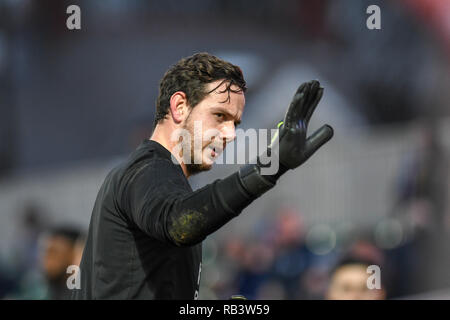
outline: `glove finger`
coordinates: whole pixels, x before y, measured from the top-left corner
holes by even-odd
[[[315,80],[312,80],[308,83],[310,83],[310,90],[307,99],[305,99],[305,103],[304,105],[305,107],[302,114],[303,118],[301,119],[305,119],[305,117],[308,112],[310,107],[313,103],[316,97],[318,91],[320,87],[320,85],[319,81]]]
[[[284,121],[284,126],[288,128],[293,127],[298,120],[299,116],[299,108],[300,110],[304,101],[305,91],[307,87],[307,83],[302,83],[304,84],[300,85],[296,92],[290,105],[286,113]]]
[[[305,160],[307,159],[313,154],[323,145],[327,142],[333,137],[334,131],[332,127],[326,124],[319,129],[315,132],[307,139],[305,147]]]
[[[323,95],[323,90],[325,90],[321,87],[320,87],[317,92],[315,99],[311,105],[307,113],[306,114],[305,119],[306,123],[309,123],[311,117],[317,106]]]
[[[298,104],[298,106],[296,110],[295,116],[292,120],[294,121],[293,125],[298,125],[301,120],[303,120],[307,110],[308,104],[307,104],[311,96],[312,85],[313,83],[312,81],[305,83],[305,87],[303,91],[304,95],[302,99],[301,104]]]

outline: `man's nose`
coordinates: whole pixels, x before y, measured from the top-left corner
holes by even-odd
[[[229,124],[225,125],[221,131],[221,138],[223,139],[224,143],[228,143],[232,141],[236,138],[236,132],[234,123]]]

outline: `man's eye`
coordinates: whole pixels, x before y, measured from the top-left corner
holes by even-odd
[[[224,116],[224,114],[222,113],[216,113],[215,115],[219,118],[223,118]]]

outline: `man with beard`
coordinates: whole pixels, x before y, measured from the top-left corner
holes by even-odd
[[[180,60],[167,71],[161,81],[156,106],[155,127],[150,139],[144,141],[130,156],[126,162],[112,170],[106,178],[98,194],[92,214],[88,236],[80,267],[81,289],[74,290],[73,299],[197,299],[201,269],[202,240],[238,215],[254,200],[273,187],[281,175],[299,166],[333,136],[332,128],[326,125],[306,139],[307,124],[323,93],[318,81],[311,81],[300,86],[295,95],[283,121],[278,126],[278,138],[261,156],[277,161],[277,171],[272,174],[266,174],[260,157],[252,164],[243,165],[239,171],[223,179],[219,179],[194,192],[186,179],[194,174],[211,168],[214,160],[236,136],[235,128],[240,121],[244,109],[246,85],[240,68],[207,53],[199,53]]]

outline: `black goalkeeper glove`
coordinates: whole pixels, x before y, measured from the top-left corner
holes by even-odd
[[[327,125],[323,126],[310,136],[306,138],[309,121],[323,94],[323,89],[318,81],[314,80],[302,84],[298,89],[286,113],[283,121],[278,124],[278,140],[276,135],[266,152],[258,158],[257,164],[251,164],[241,167],[239,174],[242,184],[249,193],[253,195],[258,196],[274,186],[280,176],[290,169],[294,169],[302,164],[309,158],[324,144],[332,138],[333,134],[333,130],[331,126]],[[263,159],[272,159],[272,161],[279,161],[279,167],[276,173],[270,174],[265,174],[261,171],[274,163],[264,164]]]

